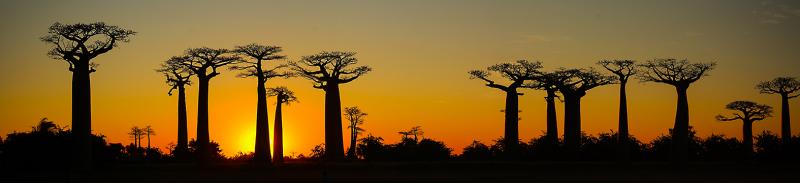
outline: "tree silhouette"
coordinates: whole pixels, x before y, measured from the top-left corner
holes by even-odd
[[[283,163],[284,160],[283,155],[283,144],[282,111],[282,103],[287,105],[293,102],[297,102],[297,99],[292,91],[285,87],[281,86],[281,87],[272,88],[268,89],[268,94],[271,96],[276,96],[277,100],[274,123],[274,146],[273,157],[274,162],[278,164]]]
[[[781,97],[781,135],[782,143],[784,147],[788,147],[791,141],[791,125],[789,105],[789,99],[795,98],[800,96],[800,94],[793,94],[800,91],[800,82],[796,78],[790,77],[779,77],[772,80],[759,83],[756,87],[761,93],[768,94],[779,94]]]
[[[314,88],[321,89],[325,92],[325,159],[329,161],[335,161],[344,159],[344,153],[342,129],[341,101],[340,98],[339,85],[349,83],[372,70],[367,66],[360,66],[353,68],[359,61],[354,57],[355,52],[343,52],[335,51],[333,52],[323,52],[316,54],[302,57],[299,61],[290,63],[293,69],[301,76],[314,82]]]
[[[241,59],[239,56],[231,55],[231,51],[224,49],[214,49],[206,47],[192,48],[186,50],[183,56],[170,58],[194,73],[198,80],[199,86],[198,90],[197,131],[197,136],[198,156],[202,162],[213,159],[213,149],[209,146],[210,142],[208,124],[208,90],[210,80],[220,74],[217,69],[224,66],[238,63]]]
[[[618,156],[620,160],[626,162],[630,160],[630,151],[628,121],[627,103],[626,86],[629,78],[637,73],[637,69],[635,66],[635,61],[631,60],[602,60],[597,63],[616,76],[616,80],[620,85],[620,101],[619,114],[618,133],[617,138]]]
[[[351,107],[345,107],[344,111],[347,119],[350,122],[348,126],[350,130],[351,141],[350,142],[350,146],[348,149],[347,158],[352,160],[356,160],[356,146],[358,135],[365,130],[360,127],[365,121],[364,117],[368,114],[363,112],[356,106]]]
[[[255,152],[253,161],[260,163],[265,163],[269,164],[271,162],[270,155],[269,133],[267,101],[267,90],[265,84],[268,79],[276,77],[288,77],[290,73],[280,73],[275,70],[286,66],[278,66],[272,69],[267,70],[263,64],[264,61],[276,60],[285,58],[286,57],[278,54],[283,48],[276,46],[269,46],[252,43],[244,46],[237,46],[234,51],[244,57],[248,57],[251,59],[242,61],[247,65],[235,66],[231,69],[243,70],[246,72],[239,75],[241,77],[257,77],[257,100],[256,127]]]
[[[101,22],[86,24],[82,23],[70,24],[63,24],[56,22],[49,27],[47,35],[40,38],[43,41],[52,45],[52,49],[47,53],[51,58],[66,61],[69,65],[69,69],[72,73],[72,135],[74,136],[72,144],[72,165],[78,169],[90,169],[92,158],[91,135],[91,100],[90,73],[95,72],[97,65],[92,60],[98,56],[108,52],[118,45],[119,42],[128,42],[131,36],[137,34],[134,31],[106,24]]]
[[[147,148],[148,150],[151,149],[150,138],[151,135],[154,136],[156,135],[155,131],[153,129],[150,125],[147,125],[146,127],[142,129],[145,134],[147,138]]]
[[[564,144],[568,154],[568,156],[573,156],[574,158],[578,158],[578,152],[581,142],[581,98],[585,96],[589,90],[601,86],[613,83],[613,77],[604,75],[596,71],[592,68],[586,69],[563,69],[563,68],[554,72],[553,75],[556,86],[564,98],[565,115],[564,122]]]
[[[546,104],[546,124],[545,141],[548,149],[552,151],[558,147],[559,140],[557,122],[556,104],[556,100],[561,98],[555,93],[559,91],[555,83],[559,82],[558,78],[552,73],[541,73],[541,75],[536,77],[533,81],[525,84],[524,87],[529,88],[537,89],[546,91],[547,95],[545,98]]]
[[[133,137],[133,142],[135,146],[137,149],[141,148],[141,138],[145,133],[145,131],[143,129],[136,126],[133,126],[128,133],[128,134],[132,139]]]
[[[173,91],[176,89],[178,90],[178,136],[177,144],[175,148],[175,155],[181,158],[188,152],[188,127],[186,103],[185,88],[187,85],[191,85],[191,77],[195,74],[186,67],[180,64],[181,59],[171,59],[163,63],[160,68],[155,71],[163,73],[166,79],[166,83],[171,87],[167,94],[171,96]]]
[[[747,157],[752,157],[753,153],[753,143],[752,124],[757,121],[759,121],[771,116],[772,111],[772,107],[766,105],[762,105],[754,102],[748,101],[735,101],[726,105],[726,109],[739,111],[738,113],[734,113],[732,117],[728,117],[721,115],[716,116],[716,119],[720,121],[728,121],[741,120],[743,123],[743,140],[742,140],[744,147],[744,152],[749,156]]]
[[[524,85],[526,81],[532,80],[540,74],[541,62],[535,61],[531,62],[526,60],[519,60],[514,63],[504,63],[493,65],[487,68],[487,70],[475,70],[469,71],[470,77],[472,79],[480,79],[486,82],[486,86],[504,91],[506,95],[505,102],[505,109],[503,110],[505,114],[505,124],[504,137],[507,149],[510,152],[518,151],[519,137],[518,133],[519,111],[518,97],[523,94],[516,90]],[[488,79],[492,72],[500,74],[501,77],[505,78],[511,82],[510,84],[506,85],[497,84],[494,80]]]
[[[665,59],[656,59],[650,60],[643,64],[639,65],[643,70],[639,75],[641,80],[645,82],[654,82],[672,85],[676,88],[678,97],[675,123],[673,129],[672,141],[673,145],[672,151],[673,160],[679,163],[683,163],[688,160],[689,130],[689,115],[687,91],[690,85],[704,76],[709,75],[706,73],[714,68],[715,63],[690,63],[687,59],[679,60],[669,58]]]
[[[413,127],[407,131],[403,131],[397,132],[402,135],[403,135],[403,139],[412,139],[408,137],[410,136],[413,136],[413,140],[416,142],[418,142],[418,136],[420,136],[424,134],[424,133],[421,128],[421,126],[415,126]]]

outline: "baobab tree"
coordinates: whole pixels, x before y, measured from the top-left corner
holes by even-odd
[[[564,98],[565,115],[564,120],[564,142],[568,155],[577,158],[579,149],[582,130],[581,129],[581,99],[586,95],[588,91],[594,88],[613,83],[613,77],[604,75],[596,71],[592,68],[586,69],[563,69],[563,68],[554,72],[553,75],[556,86]]]
[[[546,104],[546,130],[545,135],[546,141],[552,150],[558,146],[558,134],[556,104],[556,99],[560,99],[557,93],[559,89],[556,87],[556,83],[559,82],[555,76],[551,73],[543,73],[538,76],[531,82],[525,84],[524,87],[529,88],[541,90],[545,90],[547,94],[545,98]]]
[[[603,60],[598,62],[602,67],[614,74],[616,83],[620,84],[619,97],[619,115],[617,145],[618,155],[621,161],[630,161],[630,138],[628,126],[628,118],[627,103],[626,86],[631,76],[637,75],[637,70],[634,60]]]
[[[356,145],[359,134],[365,130],[360,127],[364,122],[365,120],[364,118],[368,115],[355,106],[352,107],[345,107],[344,111],[346,117],[349,122],[348,129],[350,129],[350,146],[348,149],[347,158],[352,160],[356,159]]]
[[[416,142],[420,141],[418,140],[418,136],[420,136],[424,134],[424,133],[421,128],[421,126],[415,126],[413,127],[407,131],[405,131],[397,132],[402,135],[403,135],[403,139],[408,138],[408,136],[413,136],[414,141]]]
[[[139,126],[135,126],[131,128],[129,133],[128,134],[132,139],[133,137],[133,143],[135,147],[137,150],[141,148],[141,138],[145,133],[144,129],[137,127]]]
[[[325,93],[325,160],[330,161],[336,161],[344,159],[344,150],[343,143],[341,105],[339,85],[351,82],[372,70],[367,66],[354,66],[358,63],[358,59],[354,57],[356,53],[352,52],[343,52],[337,51],[329,52],[325,51],[317,54],[302,57],[299,61],[290,63],[293,69],[301,76],[314,82],[313,88],[322,89]]]
[[[790,143],[792,134],[791,133],[790,115],[789,104],[789,99],[795,98],[800,96],[800,94],[794,94],[800,90],[800,81],[793,77],[779,77],[772,80],[759,83],[756,87],[761,93],[768,94],[779,94],[781,97],[781,140],[784,147],[788,147]]]
[[[232,55],[230,50],[224,49],[214,49],[205,47],[199,48],[191,48],[186,50],[183,56],[178,57],[174,57],[170,60],[176,60],[176,62],[190,70],[197,78],[199,86],[198,90],[197,129],[198,156],[202,162],[211,158],[213,154],[213,150],[210,145],[209,131],[208,126],[208,106],[209,84],[211,79],[219,75],[218,68],[229,65],[238,63],[241,59],[238,55]]]
[[[744,153],[750,157],[752,157],[753,153],[753,145],[752,124],[757,121],[763,120],[768,117],[771,117],[772,107],[764,105],[749,101],[735,101],[726,105],[726,109],[738,111],[738,113],[734,113],[731,117],[720,115],[716,116],[716,119],[720,121],[728,121],[741,120],[743,123],[743,132],[742,141],[744,146],[743,149]]]
[[[675,87],[678,97],[675,122],[672,133],[672,141],[673,145],[672,150],[673,160],[678,163],[683,163],[687,161],[689,149],[688,145],[689,141],[689,117],[688,98],[687,91],[691,84],[708,75],[708,72],[714,68],[715,63],[711,62],[707,63],[690,63],[687,59],[680,60],[668,58],[666,59],[656,59],[650,60],[643,64],[639,65],[642,70],[639,75],[640,81],[649,82],[664,83]]]
[[[255,43],[236,47],[235,52],[244,57],[249,58],[242,61],[243,64],[231,67],[233,69],[246,71],[238,76],[243,77],[255,77],[257,81],[256,137],[253,161],[257,163],[265,163],[269,164],[271,162],[270,155],[269,133],[267,103],[267,94],[266,81],[272,78],[279,77],[289,77],[290,73],[281,73],[276,70],[286,66],[280,65],[271,69],[267,69],[263,62],[272,60],[276,60],[286,58],[282,55],[277,54],[282,51],[282,47],[261,45]]]
[[[156,135],[156,134],[153,128],[149,125],[146,126],[146,127],[142,129],[147,138],[147,150],[149,151],[151,149],[150,138],[151,134],[152,136]]]
[[[171,87],[167,94],[171,96],[176,88],[178,91],[178,115],[177,119],[178,133],[177,144],[175,147],[175,156],[182,156],[189,151],[188,146],[188,128],[185,89],[186,85],[191,85],[191,77],[195,74],[186,67],[180,64],[181,59],[175,60],[171,59],[163,63],[160,68],[155,71],[163,73],[166,79],[166,83]]]
[[[274,121],[274,142],[273,161],[277,164],[283,163],[283,143],[282,112],[282,105],[284,104],[288,105],[293,102],[297,102],[297,99],[292,91],[287,88],[282,86],[268,89],[268,94],[272,96],[276,96],[277,103],[276,105]]]
[[[122,42],[128,42],[136,32],[116,26],[108,25],[102,22],[90,23],[63,24],[56,22],[49,27],[47,35],[40,38],[40,40],[52,45],[52,49],[46,54],[54,59],[66,61],[69,65],[68,69],[72,74],[72,134],[73,136],[71,154],[73,167],[79,169],[90,169],[92,158],[91,135],[91,109],[90,74],[96,71],[98,65],[92,60],[100,55],[108,52],[117,46]]]
[[[519,116],[519,95],[523,95],[523,93],[518,92],[517,89],[523,86],[526,81],[532,80],[542,72],[538,70],[542,68],[541,62],[535,61],[519,60],[514,63],[504,63],[493,65],[487,68],[487,70],[475,70],[469,71],[470,79],[479,79],[484,81],[486,86],[498,89],[506,93],[504,110],[505,115],[504,144],[509,153],[517,153],[519,142],[518,128]],[[492,73],[498,73],[503,78],[510,81],[510,83],[506,85],[502,85],[489,78]]]

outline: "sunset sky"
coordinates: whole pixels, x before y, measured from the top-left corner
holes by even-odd
[[[443,141],[457,152],[474,140],[490,143],[503,134],[503,93],[469,77],[467,71],[503,62],[525,59],[542,61],[547,71],[563,67],[597,67],[596,62],[602,59],[632,59],[641,61],[666,57],[685,58],[695,62],[717,62],[717,68],[689,89],[691,123],[702,137],[712,134],[741,137],[741,122],[715,122],[714,115],[731,113],[723,107],[733,100],[750,100],[770,105],[779,110],[779,96],[759,94],[754,87],[758,82],[780,76],[800,77],[800,1],[759,1],[755,0],[721,1],[493,1],[431,0],[409,1],[136,1],[20,1],[0,1],[0,134],[28,130],[44,116],[65,126],[70,124],[70,73],[66,62],[48,58],[49,45],[38,40],[52,23],[104,22],[137,31],[132,40],[95,59],[100,66],[92,76],[93,133],[105,134],[110,142],[131,143],[127,133],[132,126],[152,125],[158,134],[152,138],[153,145],[163,148],[177,139],[176,97],[167,95],[168,88],[162,75],[153,71],[165,60],[193,47],[230,48],[251,43],[282,46],[289,60],[273,62],[272,66],[322,51],[355,51],[361,65],[370,65],[374,71],[341,87],[343,106],[358,106],[369,114],[363,127],[367,133],[383,137],[387,143],[396,143],[400,137],[396,132],[421,125],[426,137]],[[225,155],[252,151],[255,132],[256,79],[236,77],[238,71],[225,70],[210,82],[210,138],[220,143]],[[268,80],[268,87],[288,86],[301,101],[284,108],[285,154],[308,154],[313,146],[323,143],[324,91],[312,88],[311,81],[300,78]],[[670,85],[630,82],[628,93],[631,133],[646,142],[666,132],[673,125],[676,101],[675,90]],[[592,89],[583,101],[583,129],[590,135],[617,129],[618,84]],[[542,134],[545,129],[545,92],[524,89],[521,104],[520,137],[526,141]],[[190,138],[195,138],[197,86],[190,86],[187,91]],[[779,131],[779,116],[755,123],[754,131]],[[793,133],[800,134],[800,98],[792,101]],[[270,127],[273,121],[275,98],[269,98]],[[559,130],[563,130],[563,107],[558,103]]]

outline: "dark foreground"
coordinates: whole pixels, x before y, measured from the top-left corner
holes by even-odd
[[[3,170],[3,176],[0,182],[96,182],[119,183],[174,182],[333,182],[473,182],[638,182],[658,183],[723,182],[727,183],[742,182],[794,182],[800,179],[800,168],[795,164],[704,163],[692,163],[682,168],[666,163],[636,163],[625,166],[613,163],[566,163],[562,162],[548,163],[464,162],[450,162],[448,163],[355,163],[325,164],[295,163],[277,167],[266,168],[247,165],[218,165],[201,168],[193,165],[128,165],[98,168],[88,176],[73,176],[61,171]]]

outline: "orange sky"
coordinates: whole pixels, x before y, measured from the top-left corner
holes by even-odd
[[[68,126],[70,118],[70,75],[66,63],[46,57],[49,46],[38,40],[53,22],[69,23],[102,21],[140,32],[131,41],[94,60],[101,65],[92,76],[93,131],[107,136],[111,142],[130,143],[126,133],[130,127],[152,125],[158,133],[152,138],[155,146],[163,147],[176,139],[176,97],[166,95],[168,89],[161,75],[153,71],[163,61],[191,47],[229,48],[254,42],[282,46],[290,60],[325,50],[355,51],[362,64],[371,66],[374,70],[360,79],[342,86],[343,106],[358,106],[369,114],[364,127],[368,133],[384,137],[389,144],[400,139],[396,132],[421,125],[427,137],[443,141],[458,152],[473,140],[490,142],[503,134],[503,93],[469,77],[467,71],[518,59],[541,60],[548,71],[560,67],[587,67],[602,59],[623,58],[641,60],[660,57],[676,57],[705,62],[715,61],[719,66],[689,89],[691,123],[702,137],[715,133],[739,137],[741,124],[716,122],[713,116],[727,112],[723,106],[732,100],[750,100],[779,107],[778,96],[761,95],[753,87],[757,82],[779,76],[800,76],[800,54],[797,50],[800,27],[800,4],[792,1],[687,1],[652,2],[630,1],[600,2],[570,1],[547,2],[529,1],[402,1],[225,1],[98,1],[73,2],[53,1],[0,1],[0,70],[0,134],[29,130],[42,116]],[[236,78],[236,72],[226,70],[210,83],[210,137],[221,144],[225,155],[252,151],[255,121],[255,79]],[[286,155],[307,153],[312,147],[323,142],[323,93],[301,78],[269,80],[268,86],[284,85],[295,91],[301,101],[284,108]],[[645,141],[666,132],[673,124],[676,99],[674,89],[667,85],[635,82],[629,84],[630,132]],[[592,134],[616,129],[617,85],[592,89],[583,101],[583,129]],[[545,128],[544,91],[525,90],[521,100],[520,137],[526,140],[541,135]],[[196,110],[196,89],[193,85],[188,91],[189,137],[194,139]],[[778,117],[756,123],[754,131],[779,131]],[[793,100],[793,132],[800,133],[800,107]],[[274,111],[274,98],[269,98],[270,124]],[[563,113],[559,104],[559,123]]]

